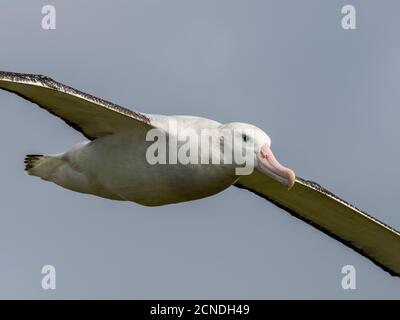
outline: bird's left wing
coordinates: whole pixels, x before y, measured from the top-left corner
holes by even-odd
[[[91,140],[104,135],[141,129],[139,128],[147,129],[152,127],[150,118],[147,115],[133,111],[104,100],[85,93],[53,80],[47,76],[6,72],[0,71],[0,88],[16,94],[36,104],[40,107],[61,118],[68,124]]]
[[[240,177],[235,186],[249,190],[271,202],[318,229],[348,246],[371,260],[376,264],[393,275],[400,276],[400,232],[388,226],[333,194],[316,183],[298,178],[290,191],[285,187],[275,180],[255,170],[251,175]]]

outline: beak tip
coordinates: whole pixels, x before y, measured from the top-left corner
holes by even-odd
[[[293,170],[289,170],[288,173],[288,191],[293,188],[293,187],[295,183],[296,178],[295,174]]]

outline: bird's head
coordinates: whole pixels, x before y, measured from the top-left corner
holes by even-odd
[[[276,159],[271,150],[271,138],[262,130],[253,125],[249,124],[235,122],[226,124],[221,127],[221,145],[224,149],[224,153],[228,152],[239,156],[236,158],[244,157],[251,160],[255,168],[264,174],[269,176],[288,187],[288,189],[292,188],[295,182],[295,173],[290,169],[280,164]],[[239,164],[243,165],[243,161]]]

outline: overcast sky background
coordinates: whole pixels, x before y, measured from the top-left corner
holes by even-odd
[[[400,26],[398,1],[281,1],[204,0],[80,1],[17,1],[0,2],[0,70],[43,74],[82,90],[125,106],[149,113],[198,115],[224,122],[241,121],[257,125],[271,135],[274,154],[300,176],[317,181],[340,196],[400,230],[399,182],[400,178],[399,118],[400,114]],[[84,139],[82,135],[34,105],[6,92],[0,92],[0,220],[0,298],[185,298],[268,299],[272,298],[329,299],[400,298],[400,279],[391,276],[359,254],[251,193],[235,188],[203,200],[155,208],[149,208],[127,202],[118,202],[72,192],[25,174],[22,167],[25,154],[62,152]],[[346,4],[355,5],[357,12],[357,31],[346,31],[341,28],[341,7]],[[57,30],[45,31],[41,28],[42,5],[54,4],[57,11]],[[41,289],[41,267],[47,264],[55,265],[57,273],[57,290]],[[357,273],[357,290],[343,290],[341,268],[347,264],[355,265]]]

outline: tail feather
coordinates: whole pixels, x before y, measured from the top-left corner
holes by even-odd
[[[24,161],[25,165],[25,170],[28,175],[38,177],[44,180],[53,182],[60,186],[77,192],[93,194],[106,198],[117,200],[125,200],[119,196],[109,191],[102,184],[95,184],[83,173],[79,171],[79,169],[72,167],[68,160],[63,154],[44,155],[38,154],[31,154],[26,156]]]
[[[35,154],[29,154],[28,156],[27,154],[24,160],[25,167],[25,171],[30,174],[30,170],[34,168],[40,161],[44,156],[45,155]]]

